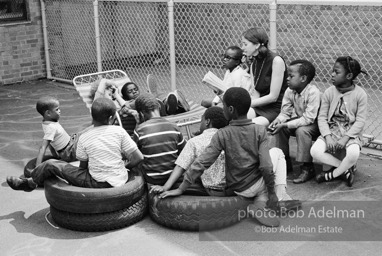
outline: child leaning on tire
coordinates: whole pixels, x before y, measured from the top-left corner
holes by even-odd
[[[233,87],[228,89],[224,95],[223,100],[223,109],[225,117],[230,121],[229,125],[218,130],[211,140],[204,153],[195,159],[190,168],[184,175],[183,183],[178,187],[180,188],[162,193],[162,197],[181,195],[198,178],[202,175],[204,171],[212,165],[224,149],[225,155],[226,187],[226,195],[229,196],[237,195],[245,197],[254,197],[254,203],[249,206],[248,211],[251,217],[255,218],[262,224],[268,226],[277,226],[280,224],[278,219],[267,215],[265,211],[266,207],[276,209],[278,202],[278,198],[275,192],[275,178],[272,168],[272,164],[269,152],[267,132],[265,127],[252,123],[252,120],[247,118],[247,113],[250,107],[251,99],[247,90],[237,87]],[[258,210],[262,214],[257,214]]]
[[[112,100],[105,98],[99,98],[94,101],[91,108],[91,112],[94,126],[89,129],[81,135],[78,141],[76,155],[80,163],[79,167],[74,166],[63,161],[52,159],[44,162],[36,167],[31,173],[31,178],[27,178],[7,177],[7,182],[10,187],[15,190],[22,190],[29,192],[35,189],[38,185],[42,185],[46,179],[53,176],[57,176],[69,182],[69,184],[80,187],[95,188],[101,188],[116,187],[124,185],[128,180],[128,168],[136,167],[143,158],[142,154],[125,130],[122,127],[111,125],[115,118],[116,108]],[[124,159],[129,161],[128,165],[125,167]]]

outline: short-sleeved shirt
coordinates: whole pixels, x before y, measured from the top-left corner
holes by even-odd
[[[181,167],[186,170],[188,170],[195,159],[203,153],[205,149],[209,144],[213,136],[219,129],[214,128],[210,128],[203,131],[203,133],[189,140],[185,146],[183,150],[176,161],[175,164]],[[201,179],[204,187],[210,189],[223,190],[225,187],[225,159],[224,152],[222,152],[213,164],[202,174]]]
[[[43,139],[46,140],[51,141],[50,143],[53,148],[57,151],[59,151],[64,148],[66,147],[70,140],[70,136],[68,134],[60,124],[59,122],[45,121],[42,122],[42,127],[44,134],[44,135]]]
[[[123,160],[123,157],[128,158],[137,148],[137,146],[131,138],[123,128],[119,126],[105,125],[91,128],[79,137],[76,154],[79,161],[88,161],[88,167],[90,175],[99,182],[108,182],[111,186],[116,187],[121,186],[127,182],[128,178],[128,173]]]
[[[162,117],[154,117],[138,126],[134,132],[134,136],[133,137],[145,159],[141,162],[140,167],[147,182],[156,185],[164,185],[171,174],[175,166],[175,162],[186,143],[178,127],[174,124]]]

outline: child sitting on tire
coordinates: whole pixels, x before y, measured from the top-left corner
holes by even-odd
[[[247,113],[250,107],[251,99],[247,90],[237,87],[232,87],[227,90],[223,98],[223,108],[225,117],[230,121],[230,125],[218,130],[205,150],[192,164],[190,168],[184,175],[183,181],[179,188],[174,190],[168,191],[163,193],[162,197],[180,195],[215,162],[219,155],[224,149],[225,155],[226,187],[225,192],[227,196],[237,195],[250,198],[254,197],[254,203],[249,206],[248,212],[262,224],[268,226],[276,226],[280,225],[278,218],[268,215],[264,208],[268,207],[272,209],[276,209],[278,204],[278,198],[275,192],[275,179],[271,160],[269,152],[267,132],[265,127],[252,123],[252,120],[247,118]],[[259,210],[260,214],[256,214]]]
[[[52,159],[44,162],[36,167],[31,173],[31,178],[27,178],[7,177],[7,182],[10,187],[15,190],[22,190],[29,192],[35,189],[39,185],[43,185],[44,181],[50,177],[57,176],[68,181],[71,185],[90,188],[103,188],[123,186],[128,180],[128,168],[136,167],[143,158],[142,154],[125,130],[119,126],[110,125],[114,120],[116,112],[116,108],[112,100],[105,98],[99,98],[94,101],[91,110],[94,126],[89,129],[81,135],[78,141],[76,155],[80,163],[79,167],[74,166],[63,161]],[[129,164],[125,167],[124,159],[128,160]]]

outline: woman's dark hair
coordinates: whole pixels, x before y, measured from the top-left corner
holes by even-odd
[[[217,128],[218,129],[222,128],[228,125],[228,122],[224,115],[223,109],[220,107],[216,106],[212,106],[205,111],[204,115],[205,119],[209,119],[211,122],[213,128]]]
[[[130,85],[135,85],[138,90],[140,90],[140,89],[135,83],[131,82],[128,82],[124,84],[121,89],[122,98],[125,100],[131,100],[128,95],[127,87]]]
[[[249,29],[243,33],[243,37],[249,41],[254,44],[260,44],[260,46],[258,50],[259,52],[259,57],[261,58],[265,58],[268,53],[268,46],[269,40],[268,36],[266,32],[263,28],[258,27],[254,27]]]
[[[223,100],[226,105],[227,106],[231,106],[235,108],[237,112],[238,115],[242,115],[247,114],[251,104],[251,98],[249,93],[246,89],[239,87],[231,87],[224,93]]]
[[[350,80],[352,81],[361,73],[368,75],[366,71],[362,70],[359,62],[351,57],[349,56],[343,56],[337,58],[336,63],[340,63],[345,69],[347,73],[352,73],[353,75],[352,79]]]

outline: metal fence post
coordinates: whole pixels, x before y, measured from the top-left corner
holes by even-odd
[[[172,91],[176,90],[176,69],[175,50],[175,38],[174,19],[174,2],[175,1],[171,0],[168,3],[168,8],[169,28],[169,33],[170,53],[170,58],[171,78],[171,89]]]
[[[94,8],[94,15],[95,33],[96,52],[97,56],[97,68],[98,72],[102,72],[102,66],[101,47],[100,40],[99,21],[98,4],[98,0],[94,0],[93,4]]]
[[[277,10],[277,0],[273,0],[270,4],[269,6],[270,10],[270,47],[269,45],[270,49],[271,50],[276,52],[277,50],[277,23],[276,25],[277,17],[276,18]]]
[[[46,66],[47,78],[50,79],[52,78],[51,71],[50,59],[49,50],[48,36],[46,18],[46,11],[45,0],[40,0],[41,6],[42,24],[43,30],[44,48],[45,54]]]

